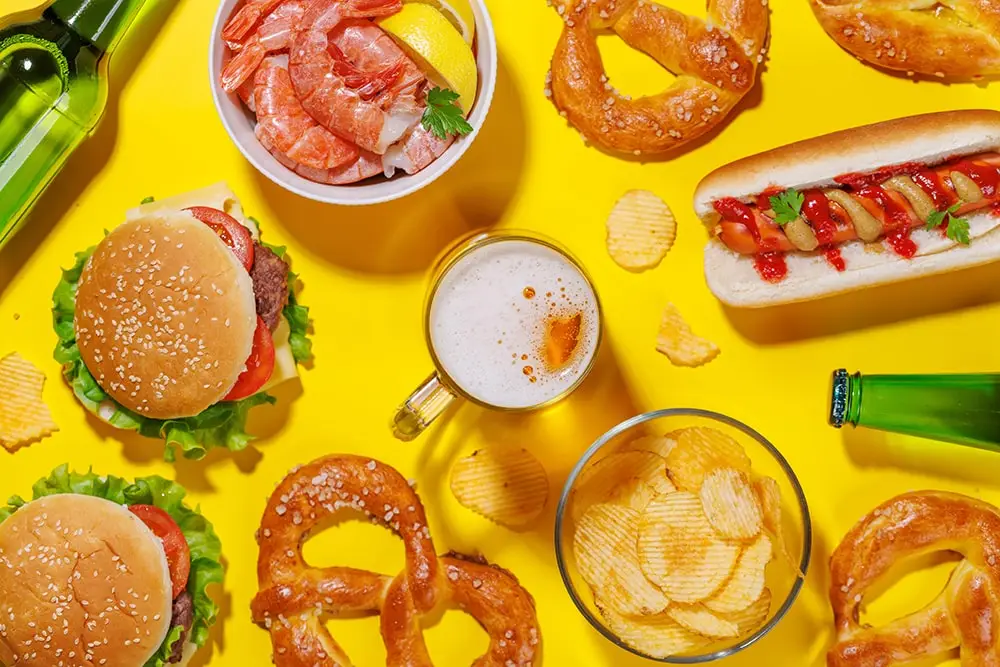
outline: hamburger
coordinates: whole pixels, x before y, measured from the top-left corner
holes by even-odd
[[[222,583],[221,545],[210,522],[183,502],[185,490],[175,483],[157,476],[136,479],[133,484],[117,477],[70,473],[65,464],[34,485],[32,502],[16,496],[0,507],[0,664],[9,667],[40,667],[98,665],[106,667],[157,667],[186,663],[208,640],[209,628],[215,621],[219,609],[206,590],[209,585]]]
[[[297,302],[294,287],[297,278],[291,271],[283,248],[262,243],[257,222],[244,216],[236,196],[221,184],[162,201],[149,200],[127,214],[126,222],[108,233],[99,244],[78,254],[74,267],[65,271],[53,295],[54,327],[59,340],[54,354],[77,398],[97,417],[115,427],[134,430],[145,436],[165,439],[167,460],[174,460],[176,446],[186,458],[201,458],[212,446],[241,450],[251,438],[244,430],[249,409],[275,400],[267,391],[278,383],[297,377],[297,365],[311,359],[311,345],[307,336],[308,310]]]

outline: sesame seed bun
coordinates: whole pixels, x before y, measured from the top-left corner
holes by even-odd
[[[162,547],[155,535],[127,509],[105,499],[73,494],[49,496],[27,504],[0,525],[0,664],[24,666],[91,665],[109,667],[141,667],[164,642],[171,619],[171,585],[167,561]]]
[[[713,171],[698,184],[694,197],[695,212],[705,223],[712,224],[718,219],[711,204],[720,198],[729,197],[745,200],[772,187],[803,189],[836,185],[833,178],[848,173],[862,173],[909,162],[933,165],[951,158],[1000,148],[1000,111],[979,109],[939,112],[896,119],[836,132],[796,142],[734,161]]]
[[[75,327],[79,350],[85,365],[103,389],[121,405],[143,416],[160,419],[194,416],[226,396],[242,372],[251,351],[256,323],[256,309],[251,278],[236,256],[209,227],[184,211],[159,211],[122,224],[103,239],[83,269],[76,296]]]

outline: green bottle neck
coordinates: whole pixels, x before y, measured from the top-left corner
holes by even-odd
[[[848,374],[844,369],[834,372],[829,422],[837,428],[846,424],[994,449],[1000,447],[1000,374],[882,375]]]
[[[78,35],[93,44],[107,54],[112,52],[128,29],[145,0],[57,0],[46,10],[60,19]]]

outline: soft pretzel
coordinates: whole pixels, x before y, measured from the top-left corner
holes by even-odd
[[[763,60],[768,28],[767,0],[708,0],[708,23],[648,0],[556,0],[555,4],[565,24],[552,60],[548,93],[559,111],[592,143],[605,149],[642,155],[656,155],[675,149],[716,127],[756,82],[757,66]],[[630,46],[646,53],[678,77],[664,92],[634,100],[617,92],[608,81],[596,41],[597,33],[611,29]]]
[[[879,506],[853,527],[831,556],[831,596],[838,641],[828,654],[829,667],[881,667],[913,661],[959,647],[963,667],[1000,666],[1000,511],[991,505],[956,493],[927,491],[903,494]],[[940,550],[957,551],[964,556],[942,593],[925,608],[879,628],[859,625],[859,612],[865,592],[877,578],[904,557]]]
[[[326,457],[291,472],[274,491],[266,507],[258,537],[259,546],[258,575],[260,590],[251,604],[253,620],[269,629],[274,649],[273,660],[278,667],[350,667],[351,662],[324,626],[323,615],[348,612],[382,614],[381,624],[390,666],[431,667],[419,624],[420,617],[442,603],[453,603],[468,611],[485,628],[491,639],[489,652],[475,663],[478,667],[529,667],[539,653],[540,635],[533,600],[510,573],[481,561],[471,562],[450,554],[439,559],[435,554],[421,501],[407,481],[393,468],[374,460],[346,454]],[[358,510],[402,537],[406,553],[406,570],[395,577],[346,567],[311,568],[302,557],[302,545],[312,530],[343,508]]]
[[[486,654],[475,661],[473,667],[531,666],[539,654],[540,634],[532,598],[509,572],[480,560],[471,560],[456,553],[441,557],[448,599],[474,617],[490,636],[490,644]],[[401,575],[393,581],[387,594],[381,617],[381,630],[387,650],[387,667],[433,667],[423,639],[419,615],[408,592],[406,578]]]
[[[809,0],[814,12],[825,31],[843,48],[860,59],[882,68],[945,78],[973,78],[1000,73],[1000,0],[945,0],[941,3],[931,0]]]

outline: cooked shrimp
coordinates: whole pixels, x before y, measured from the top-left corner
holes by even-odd
[[[439,138],[421,125],[417,125],[400,141],[390,146],[383,157],[383,168],[386,178],[392,178],[396,168],[402,169],[408,174],[413,174],[421,170],[443,154],[446,149],[454,142],[454,136],[450,135],[443,139]]]
[[[234,92],[247,81],[251,79],[267,55],[285,50],[290,46],[294,32],[298,27],[304,13],[305,3],[301,0],[284,0],[260,25],[256,32],[248,39],[242,45],[222,71],[221,82],[223,89],[227,92]]]
[[[234,49],[239,48],[233,44],[242,45],[245,36],[252,30],[282,2],[282,0],[248,0],[229,20],[223,29],[222,36],[229,46]]]
[[[320,170],[300,165],[279,153],[273,153],[274,157],[281,163],[288,168],[307,179],[315,182],[334,185],[341,185],[354,183],[383,173],[382,156],[361,149],[359,156],[352,162],[335,169]]]
[[[415,91],[425,80],[416,65],[382,30],[372,23],[364,27],[360,22],[336,30],[346,19],[384,16],[397,12],[402,4],[398,0],[313,0],[302,18],[291,49],[289,71],[296,92],[306,110],[325,127],[371,152],[382,154],[419,120],[423,110],[416,100]],[[373,75],[373,70],[393,73],[395,79],[380,93],[370,98],[371,91],[353,87],[345,80],[344,61],[329,49],[334,32],[341,34],[339,51],[358,69]]]
[[[283,58],[279,56],[266,59],[255,75],[254,88],[254,100],[258,122],[254,132],[262,145],[274,154],[280,153],[298,165],[319,170],[329,170],[354,162],[359,155],[359,150],[356,146],[332,133],[318,124],[304,109],[295,95]]]

